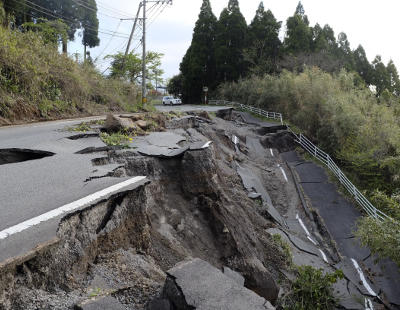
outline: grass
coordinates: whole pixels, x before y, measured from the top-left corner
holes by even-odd
[[[119,80],[109,79],[101,75],[93,65],[78,63],[65,55],[59,53],[57,46],[50,44],[45,44],[38,33],[28,32],[23,33],[17,30],[0,27],[0,124],[22,123],[26,121],[59,119],[77,116],[85,116],[104,113],[110,111],[128,111],[144,109],[153,109],[152,105],[143,107],[138,104],[138,91],[137,86]]]
[[[281,235],[277,234],[272,234],[272,240],[274,245],[280,253],[283,258],[284,258],[284,262],[286,266],[291,268],[293,265],[292,254],[291,249],[288,243],[283,239]]]
[[[125,148],[129,148],[129,143],[133,141],[133,138],[128,135],[128,134],[123,132],[111,133],[106,133],[104,132],[100,134],[100,137],[103,142],[109,146],[121,146]]]

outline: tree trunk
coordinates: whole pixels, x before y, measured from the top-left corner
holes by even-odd
[[[67,54],[68,50],[67,52],[67,40],[63,40],[62,43],[62,50],[63,54]]]
[[[84,63],[86,63],[86,59],[87,47],[88,46],[84,45]]]

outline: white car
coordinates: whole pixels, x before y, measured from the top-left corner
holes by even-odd
[[[181,99],[177,98],[175,98],[172,96],[164,96],[162,100],[163,105],[177,105],[182,104],[182,103]]]

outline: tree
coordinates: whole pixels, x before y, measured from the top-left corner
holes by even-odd
[[[33,22],[28,22],[22,25],[25,29],[36,32],[40,33],[40,34],[45,44],[49,43],[57,46],[59,42],[67,42],[68,38],[68,26],[61,20],[55,20],[49,21],[46,19],[41,18]]]
[[[178,74],[178,75],[173,76],[169,81],[167,85],[167,89],[168,93],[173,95],[177,97],[181,94],[182,94],[183,86],[183,76],[182,74]]]
[[[229,0],[228,7],[221,12],[220,18],[217,24],[217,29],[215,49],[217,68],[217,74],[218,82],[229,81],[234,81],[245,75],[246,71],[246,64],[244,60],[243,50],[247,45],[247,23],[240,11],[238,1],[236,0]]]
[[[216,85],[216,78],[215,80],[216,70],[215,57],[214,48],[217,20],[213,13],[209,0],[203,0],[198,19],[195,25],[191,44],[184,57],[180,65],[180,70],[182,74],[182,92],[184,100],[189,101],[198,101],[201,97],[203,87],[207,86],[211,89],[215,89]]]
[[[372,67],[370,63],[369,62],[364,49],[360,44],[353,52],[354,66],[355,70],[363,79],[367,85],[371,85],[373,83],[372,78]]]
[[[252,22],[249,27],[249,47],[246,49],[245,56],[246,61],[249,62],[252,68],[250,69],[253,73],[260,74],[271,73],[276,72],[276,64],[280,53],[281,43],[279,39],[279,34],[281,23],[277,21],[271,11],[269,10],[265,13],[263,2],[261,2],[256,12],[256,14]]]
[[[391,78],[389,72],[388,72],[386,67],[382,61],[381,56],[377,55],[373,61],[372,64],[373,69],[372,74],[372,81],[373,83],[376,87],[377,95],[380,96],[385,89],[390,89],[391,83]]]
[[[309,53],[312,48],[312,43],[313,35],[312,30],[309,26],[309,21],[307,16],[300,1],[293,16],[288,18],[286,23],[287,29],[284,44],[287,53],[292,54],[296,54],[301,52],[305,53]]]
[[[397,69],[392,60],[390,60],[386,68],[389,76],[389,81],[390,81],[388,90],[393,94],[397,96],[400,96],[400,82],[399,75]]]
[[[100,40],[98,36],[99,21],[97,17],[97,8],[95,0],[85,0],[85,6],[80,8],[81,14],[82,15],[80,19],[83,30],[82,44],[84,45],[84,60],[86,60],[86,50],[87,46],[92,48],[100,44]]]
[[[337,49],[336,39],[335,38],[333,29],[328,25],[325,25],[322,29],[318,22],[312,29],[312,51],[314,52],[318,52],[323,51],[321,52],[331,53]]]
[[[139,84],[141,82],[142,74],[142,57],[138,54],[133,54],[131,53],[126,56],[121,52],[117,54],[113,55],[107,55],[104,59],[112,59],[111,66],[111,72],[109,76],[112,78],[116,78],[126,80],[135,83]],[[148,51],[146,55],[146,76],[148,80],[154,80],[155,72],[164,72],[160,69],[161,63],[161,59],[163,54],[155,52]]]

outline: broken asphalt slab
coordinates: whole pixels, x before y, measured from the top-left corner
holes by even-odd
[[[285,220],[276,209],[273,205],[270,197],[259,178],[252,172],[250,168],[246,166],[242,166],[237,163],[236,162],[237,172],[242,180],[243,185],[252,197],[257,197],[258,193],[260,195],[263,201],[262,211],[266,211],[273,219],[283,227],[287,227]]]
[[[163,297],[169,299],[174,306],[176,310],[194,309],[199,310],[241,310],[245,309],[252,310],[260,310],[275,309],[269,302],[252,291],[240,285],[234,280],[224,274],[219,270],[203,260],[197,259],[181,262],[167,272],[168,276],[163,291]]]
[[[351,202],[340,194],[336,186],[328,181],[329,179],[324,169],[313,162],[305,162],[298,156],[291,153],[286,158],[286,154],[282,154],[282,158],[295,162],[294,168],[299,177],[305,194],[324,222],[329,233],[337,245],[341,255],[355,260],[362,268],[365,274],[366,270],[375,271],[370,275],[371,285],[377,287],[373,290],[377,293],[382,292],[390,303],[400,306],[400,273],[397,267],[393,262],[389,263],[378,262],[376,265],[372,260],[363,261],[370,253],[369,249],[361,246],[359,241],[354,238],[354,232],[358,219],[363,215]]]

